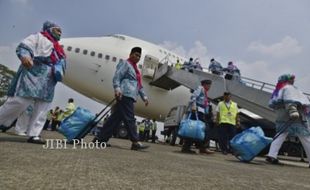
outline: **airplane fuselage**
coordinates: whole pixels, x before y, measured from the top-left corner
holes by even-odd
[[[157,66],[156,60],[149,68],[145,68],[147,64],[145,64],[146,60],[152,58],[157,59],[157,61],[169,60],[169,64],[175,63],[178,58],[181,62],[185,61],[183,57],[177,55],[161,47],[142,40],[122,35],[114,35],[112,36],[99,37],[71,38],[63,39],[61,42],[64,46],[67,56],[67,68],[65,78],[63,82],[66,85],[80,93],[90,98],[103,103],[109,103],[114,97],[114,90],[112,84],[112,79],[114,75],[116,66],[120,59],[126,60],[132,47],[139,46],[143,49],[141,59],[138,64],[143,76],[142,81],[144,89],[149,99],[150,104],[146,108],[142,101],[138,99],[135,109],[136,114],[143,117],[151,118],[155,118],[162,121],[171,108],[177,105],[186,104],[191,94],[187,88],[180,86],[172,91],[163,89],[150,85],[151,77]]]

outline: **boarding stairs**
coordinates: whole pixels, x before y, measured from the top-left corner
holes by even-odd
[[[219,100],[222,96],[225,91],[227,91],[231,93],[232,98],[240,107],[260,116],[265,119],[271,122],[275,122],[275,114],[273,110],[268,107],[268,103],[271,96],[272,90],[274,89],[274,85],[244,77],[238,78],[232,78],[230,81],[223,76],[217,75],[211,73],[198,70],[193,70],[193,72],[182,70],[178,70],[173,67],[171,67],[167,64],[160,64],[156,70],[150,83],[151,85],[167,90],[172,90],[182,85],[190,89],[196,89],[200,85],[200,81],[204,79],[212,80],[212,86],[208,93],[208,97],[213,100]],[[306,94],[309,98],[310,94]]]

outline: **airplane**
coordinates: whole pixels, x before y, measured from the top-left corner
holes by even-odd
[[[127,59],[132,47],[138,46],[142,48],[141,58],[138,65],[142,75],[142,81],[144,89],[149,99],[149,104],[146,108],[140,98],[137,102],[135,109],[135,113],[139,116],[146,118],[155,119],[158,121],[163,121],[166,115],[173,106],[185,104],[189,101],[190,95],[190,90],[185,87],[181,86],[173,90],[166,90],[150,85],[155,70],[158,66],[159,62],[166,62],[170,65],[179,61],[183,63],[186,59],[164,48],[146,41],[125,35],[115,34],[101,37],[91,37],[65,38],[60,41],[67,55],[67,68],[63,83],[76,91],[98,102],[106,104],[114,98],[114,92],[112,82],[116,66],[121,59]]]

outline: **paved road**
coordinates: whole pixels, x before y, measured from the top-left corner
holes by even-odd
[[[80,146],[67,145],[66,149],[45,149],[40,145],[25,143],[26,138],[14,136],[9,134],[0,133],[0,190],[21,189],[25,189],[29,190],[36,189],[74,190],[79,189],[167,189],[257,189],[266,189],[270,190],[277,189],[286,190],[284,189],[295,190],[310,189],[310,170],[305,163],[287,161],[284,166],[277,166],[266,164],[263,158],[256,158],[252,163],[248,164],[242,163],[238,161],[231,155],[226,156],[219,153],[212,155],[189,155],[180,153],[180,147],[172,147],[167,145],[151,144],[151,148],[144,152],[130,151],[130,144],[129,140],[111,139],[112,147],[104,149],[81,149]],[[48,139],[64,138],[56,132],[47,132],[45,131],[42,136]],[[93,137],[89,136],[86,139],[89,143]]]

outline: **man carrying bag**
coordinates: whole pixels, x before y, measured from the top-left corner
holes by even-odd
[[[192,126],[187,124],[184,120],[181,123],[180,129],[179,131],[179,135],[185,137],[185,141],[182,148],[182,152],[185,153],[196,153],[196,152],[190,149],[193,142],[195,142],[196,145],[199,149],[199,153],[204,154],[210,154],[214,152],[209,150],[207,150],[205,144],[207,135],[208,127],[206,124],[206,114],[208,114],[209,103],[208,100],[207,93],[211,86],[212,81],[210,80],[202,80],[201,82],[201,86],[198,87],[193,93],[191,97],[190,104],[192,111],[193,112],[189,114],[189,119],[194,120],[200,120],[198,121],[189,121],[195,123],[196,127],[203,129],[202,134],[204,131],[205,135],[202,139],[197,138],[201,135],[198,131],[196,134],[197,136],[193,138],[189,138],[184,132],[186,127],[190,127]],[[206,127],[202,128],[200,123],[202,123],[202,121],[204,126]]]

